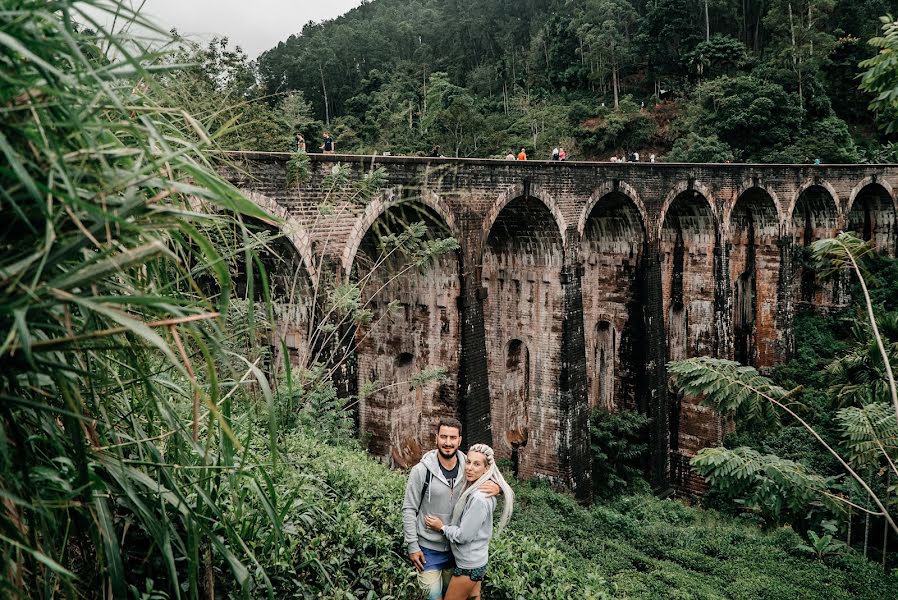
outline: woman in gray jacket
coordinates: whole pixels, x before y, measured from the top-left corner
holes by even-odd
[[[489,480],[495,481],[500,486],[504,499],[504,504],[497,530],[497,535],[505,527],[513,510],[514,494],[496,466],[493,448],[483,444],[475,444],[468,450],[465,468],[466,487],[453,508],[450,525],[445,523],[439,518],[429,515],[423,520],[429,528],[442,532],[449,541],[456,564],[444,600],[466,600],[472,596],[479,597],[481,582],[487,567],[489,543],[493,533],[493,515],[497,498],[485,496],[479,489],[480,485]]]

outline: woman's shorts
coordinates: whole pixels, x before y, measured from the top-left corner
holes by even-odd
[[[455,567],[453,571],[453,576],[464,576],[468,577],[473,581],[482,581],[486,571],[487,565],[480,567],[469,569]]]

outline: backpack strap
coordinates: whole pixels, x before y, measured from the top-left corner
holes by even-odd
[[[426,469],[426,475],[425,480],[422,487],[421,498],[419,503],[418,512],[420,512],[420,508],[423,503],[424,497],[430,485],[433,474],[429,469]]]

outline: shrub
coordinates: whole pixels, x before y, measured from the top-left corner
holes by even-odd
[[[629,488],[642,477],[641,463],[647,449],[646,442],[650,418],[635,411],[624,410],[610,411],[603,409],[595,409],[590,416],[590,427],[593,469],[593,481],[594,493],[599,497],[609,497],[621,493]]]

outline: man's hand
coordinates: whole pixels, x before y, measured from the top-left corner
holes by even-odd
[[[423,571],[424,565],[426,561],[422,551],[419,550],[418,552],[414,552],[409,554],[409,558],[417,571]]]
[[[477,489],[487,497],[493,497],[497,496],[501,493],[501,489],[498,484],[491,480],[487,480]]]

